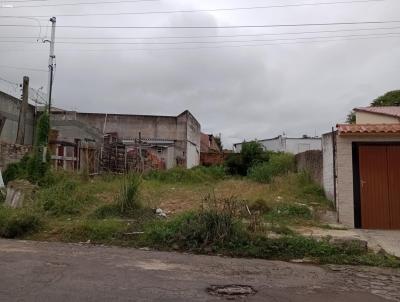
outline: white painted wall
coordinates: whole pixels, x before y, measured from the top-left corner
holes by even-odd
[[[199,165],[200,157],[200,152],[199,148],[190,142],[187,142],[187,153],[186,157],[187,163],[187,168],[189,169]]]
[[[280,136],[272,139],[257,141],[268,151],[281,152],[286,152],[296,154],[311,150],[322,150],[321,139],[319,138],[287,138]],[[237,154],[240,152],[242,147],[242,143],[235,145],[234,150]]]

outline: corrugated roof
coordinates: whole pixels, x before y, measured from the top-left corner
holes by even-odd
[[[339,135],[354,134],[399,134],[400,132],[400,124],[338,124],[337,127]]]
[[[382,106],[378,107],[359,107],[354,109],[355,111],[359,111],[372,113],[385,115],[395,117],[400,118],[400,106]]]

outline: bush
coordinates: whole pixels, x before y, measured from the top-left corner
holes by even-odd
[[[226,167],[228,172],[233,175],[239,175],[246,176],[250,168],[255,165],[269,160],[269,153],[265,151],[261,144],[255,141],[251,142],[245,142],[242,144],[242,148],[240,153],[234,153],[229,155],[225,162]]]
[[[220,212],[207,211],[201,212],[188,213],[176,217],[169,221],[160,221],[155,224],[148,225],[145,231],[143,244],[159,248],[169,248],[173,247],[179,249],[207,253],[211,252],[233,256],[250,257],[279,260],[310,258],[317,262],[323,263],[375,265],[395,267],[400,267],[400,260],[382,255],[370,253],[355,246],[335,246],[326,241],[318,241],[314,239],[295,235],[288,228],[280,227],[273,230],[285,236],[278,238],[269,238],[262,234],[248,232],[241,221]]]
[[[198,250],[207,247],[223,246],[236,240],[245,234],[241,224],[233,217],[226,213],[218,212],[213,210],[211,211],[195,212],[182,215],[170,221],[153,224],[148,232],[147,237],[151,242],[157,246],[162,246],[174,244],[180,248],[192,250]]]
[[[41,226],[41,221],[39,217],[25,209],[14,209],[2,207],[0,205],[0,237],[9,238],[15,238],[20,237],[33,232],[37,230]]]
[[[248,173],[249,178],[259,182],[263,182],[270,183],[274,177],[280,175],[288,173],[290,171],[294,171],[295,167],[294,155],[286,153],[271,153],[270,156],[269,161],[251,167]]]
[[[88,192],[83,190],[78,190],[79,183],[72,179],[70,179],[56,184],[44,189],[40,190],[38,196],[38,204],[41,209],[45,211],[51,215],[57,216],[68,215],[74,215],[79,214],[82,207],[90,202],[94,200],[94,196]]]
[[[148,172],[144,177],[147,180],[154,180],[162,182],[171,183],[194,183],[211,182],[222,179],[226,176],[225,173],[224,168],[220,166],[213,166],[209,167],[199,166],[191,169],[187,169],[179,167],[164,171],[156,171],[156,170]]]
[[[6,184],[10,181],[17,179],[24,179],[28,178],[27,165],[30,159],[28,155],[26,155],[18,162],[9,164],[7,168],[3,173],[2,175],[5,183]]]
[[[142,207],[141,203],[139,199],[139,192],[141,181],[141,177],[136,174],[130,174],[125,177],[124,178],[122,187],[119,195],[117,201],[121,213],[125,214],[133,211]]]

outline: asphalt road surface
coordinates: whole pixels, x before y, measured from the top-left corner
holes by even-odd
[[[249,259],[240,259],[161,252],[122,248],[87,245],[4,240],[0,240],[0,301],[175,301],[222,301],[230,299],[241,301],[291,301],[323,302],[338,301],[364,302],[383,301],[400,301],[400,270],[342,266],[321,266]]]

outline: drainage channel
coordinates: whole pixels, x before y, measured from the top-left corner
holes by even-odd
[[[233,284],[235,285],[212,285],[207,288],[207,292],[211,295],[220,297],[224,297],[231,300],[238,298],[243,298],[249,296],[254,295],[258,292],[251,286],[247,285],[239,285]]]

